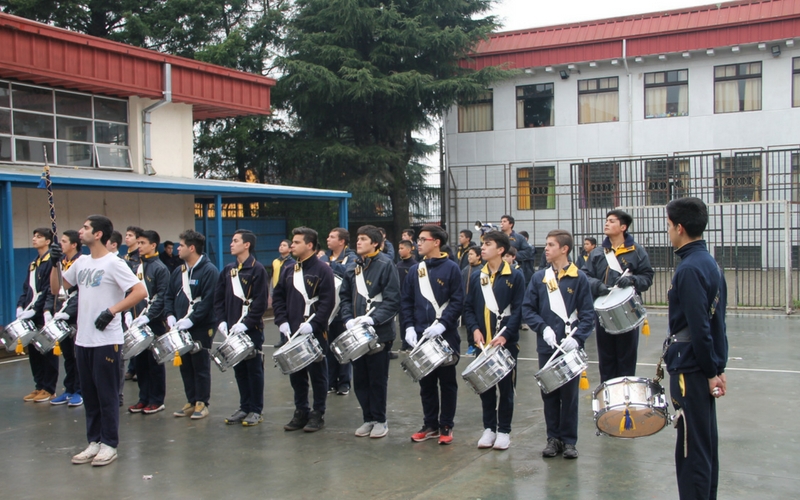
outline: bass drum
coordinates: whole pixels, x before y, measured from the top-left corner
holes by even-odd
[[[617,438],[635,438],[653,435],[665,427],[670,421],[667,401],[663,389],[659,383],[649,379],[630,377],[619,377],[607,381],[599,385],[593,393],[592,406],[598,435],[602,434]]]

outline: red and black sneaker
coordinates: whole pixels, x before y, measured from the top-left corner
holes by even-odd
[[[451,427],[447,426],[443,426],[441,429],[438,441],[439,445],[450,445],[453,440],[453,431]]]
[[[434,429],[426,426],[423,426],[419,431],[411,436],[411,440],[415,442],[421,442],[429,439],[433,439],[438,438],[440,434],[438,429]]]
[[[146,414],[152,414],[157,413],[161,411],[164,411],[165,407],[164,403],[160,405],[150,404],[152,405],[148,405],[142,410]]]
[[[128,411],[132,413],[139,413],[143,411],[147,406],[147,404],[143,402],[139,401],[141,402],[137,402],[135,405],[128,407]]]

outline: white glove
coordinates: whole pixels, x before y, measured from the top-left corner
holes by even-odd
[[[45,324],[50,322],[53,318],[53,315],[49,311],[45,311],[43,314]]]
[[[16,310],[16,318],[19,319],[23,311],[23,308],[18,306]]]
[[[562,349],[567,352],[572,351],[578,348],[579,346],[578,342],[575,339],[571,337],[563,340],[561,344]]]
[[[442,335],[447,328],[441,323],[437,323],[430,326],[423,331],[423,336],[430,338]]]
[[[245,324],[240,322],[241,323],[237,323],[230,328],[230,333],[232,334],[236,334],[243,333],[247,331],[247,328]]]
[[[556,339],[556,335],[554,331],[551,327],[547,326],[543,332],[543,339],[550,347],[555,348],[557,345]]]
[[[309,322],[304,322],[299,325],[297,332],[299,335],[310,334],[313,332],[313,329]]]
[[[130,328],[132,326],[133,320],[132,315],[130,312],[126,312],[124,315],[125,324]]]
[[[177,321],[176,317],[173,315],[169,315],[167,319],[167,324],[170,329],[174,327],[176,325]]]
[[[228,334],[228,327],[227,322],[221,322],[218,326],[218,331],[222,333],[225,336],[229,335]]]
[[[35,315],[35,311],[32,309],[21,310],[19,307],[20,310],[18,310],[17,319],[24,320],[30,319]]]
[[[280,333],[288,339],[291,335],[291,328],[289,323],[287,322],[283,322],[279,327],[279,329]]]
[[[362,316],[355,318],[356,323],[357,322],[365,323],[370,326],[374,325],[374,319],[370,316],[368,316],[364,315],[366,316]]]
[[[193,326],[193,322],[189,319],[188,318],[184,318],[179,320],[173,325],[177,328],[177,330],[183,331],[188,330]]]
[[[142,315],[133,320],[131,326],[136,327],[138,327],[146,325],[150,322],[150,320],[146,315]]]
[[[405,340],[412,348],[417,346],[417,334],[414,327],[409,327],[406,329]]]
[[[54,320],[62,320],[66,321],[70,319],[70,315],[64,312],[57,312],[53,317]]]
[[[352,319],[348,320],[345,324],[346,330],[350,330],[358,324],[357,317],[356,319]]]

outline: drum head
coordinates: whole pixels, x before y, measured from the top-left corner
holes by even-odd
[[[634,287],[629,287],[625,288],[612,288],[609,294],[597,298],[594,302],[594,306],[595,310],[610,310],[631,299],[631,297],[636,293]]]
[[[649,407],[635,406],[631,405],[627,410],[629,414],[629,420],[626,414],[626,409],[617,409],[607,411],[597,416],[596,425],[599,431],[609,436],[619,438],[635,438],[653,435],[665,427],[669,418],[663,410]],[[628,428],[626,430],[626,419]]]

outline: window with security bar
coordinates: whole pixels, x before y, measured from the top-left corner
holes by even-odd
[[[581,208],[612,208],[617,206],[619,195],[619,163],[613,162],[581,163],[579,170],[579,180],[581,196]]]
[[[672,158],[645,160],[646,201],[646,205],[665,205],[673,199],[689,196],[689,173],[690,163],[688,159]]]
[[[723,113],[762,110],[762,71],[761,62],[750,62],[752,63],[734,64],[715,67],[715,102],[714,113]]]
[[[688,116],[689,112],[688,85],[688,69],[683,70],[665,71],[645,74],[645,118],[660,118],[667,117]]]
[[[714,163],[715,174],[714,181],[714,202],[720,203],[761,201],[761,188],[762,180],[761,157],[759,153],[752,155],[737,155],[733,157],[716,157]]]
[[[470,132],[489,131],[493,130],[493,91],[490,89],[481,94],[474,100],[458,105],[458,132],[463,133]]]
[[[535,167],[526,167],[517,169],[517,205],[519,210],[544,210],[556,208],[555,189],[555,166],[537,166]]]
[[[517,119],[517,128],[530,128],[554,126],[554,83],[546,83],[542,84],[528,85],[516,87]]]
[[[759,244],[758,246],[714,246],[715,259],[722,268],[757,269],[762,267],[762,248]]]

